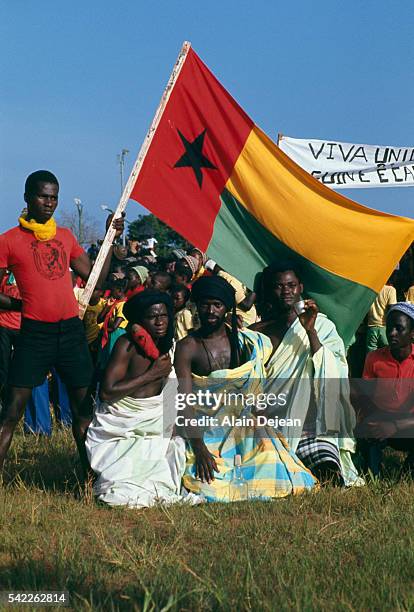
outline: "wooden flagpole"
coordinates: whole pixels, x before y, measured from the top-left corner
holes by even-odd
[[[154,117],[150,127],[146,135],[128,180],[114,214],[114,218],[118,218],[126,208],[131,193],[140,172],[149,148],[173,89],[183,66],[188,53],[191,47],[191,42],[184,42]],[[79,316],[82,320],[103,266],[113,242],[115,234],[115,229],[111,226],[107,232],[81,298],[79,306]]]

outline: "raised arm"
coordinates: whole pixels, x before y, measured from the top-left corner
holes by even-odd
[[[322,346],[317,332],[315,328],[315,324],[316,320],[319,310],[317,305],[315,301],[311,299],[307,299],[305,302],[305,312],[299,315],[299,319],[307,334],[309,339],[311,355],[313,356]]]

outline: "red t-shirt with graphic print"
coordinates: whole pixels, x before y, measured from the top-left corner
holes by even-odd
[[[79,315],[79,307],[75,298],[72,286],[72,278],[69,268],[70,262],[84,253],[73,234],[66,228],[58,227],[54,238],[46,241],[39,241],[35,239],[33,232],[19,226],[6,232],[0,236],[0,268],[6,268],[12,271],[21,294],[22,302],[22,313],[23,317],[45,322],[55,322],[71,318]]]

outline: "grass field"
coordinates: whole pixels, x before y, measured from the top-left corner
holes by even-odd
[[[0,588],[4,590],[69,590],[72,609],[103,610],[403,610],[414,609],[414,485],[410,482],[397,483],[391,479],[372,483],[362,489],[350,490],[328,488],[320,492],[273,502],[204,505],[199,507],[178,506],[145,510],[111,509],[96,504],[89,492],[84,493],[79,484],[75,450],[69,432],[56,432],[50,440],[20,434],[15,438],[7,465],[3,487],[0,491]]]

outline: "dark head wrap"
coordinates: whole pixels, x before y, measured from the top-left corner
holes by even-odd
[[[233,287],[223,278],[218,276],[202,277],[195,282],[192,287],[191,296],[192,301],[196,303],[204,299],[216,299],[222,301],[228,311],[232,310],[232,321],[230,338],[231,354],[230,368],[239,367],[241,359],[240,354],[240,349],[238,337],[238,330],[236,310],[235,291]]]
[[[235,305],[235,289],[223,278],[218,276],[206,277],[208,276],[199,278],[193,285],[191,295],[192,301],[196,303],[205,298],[216,299],[222,301],[225,305],[227,310],[231,310]]]
[[[147,310],[152,306],[156,304],[165,304],[167,309],[168,317],[168,324],[167,333],[165,337],[161,339],[158,345],[161,354],[165,354],[171,349],[173,338],[173,304],[169,294],[157,290],[147,289],[129,299],[124,305],[123,310],[123,314],[130,324],[141,324]]]

